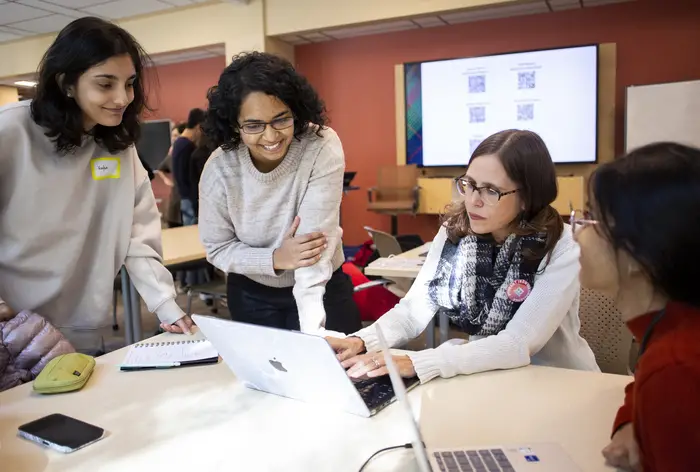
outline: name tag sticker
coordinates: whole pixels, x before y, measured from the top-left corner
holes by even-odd
[[[92,180],[116,179],[120,179],[120,158],[116,157],[103,157],[101,158],[93,158],[91,161]]]

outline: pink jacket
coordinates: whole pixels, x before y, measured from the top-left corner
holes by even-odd
[[[0,391],[2,391],[33,380],[50,360],[59,355],[75,352],[74,348],[59,331],[38,314],[27,311],[23,311],[8,321],[0,322]]]

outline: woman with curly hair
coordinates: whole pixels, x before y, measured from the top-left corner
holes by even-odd
[[[313,333],[332,331],[344,333],[354,332],[361,327],[360,314],[354,302],[351,280],[340,270],[344,261],[339,224],[339,216],[345,163],[342,145],[336,133],[326,125],[325,106],[309,83],[285,60],[270,54],[254,52],[236,56],[220,77],[218,85],[210,91],[205,131],[220,148],[212,154],[201,176],[200,187],[199,231],[210,262],[228,275],[228,305],[233,319],[237,321]]]
[[[143,72],[147,58],[138,43],[125,30],[101,19],[88,17],[73,21],[61,31],[44,56],[39,69],[35,100],[0,107],[0,286],[0,296],[4,299],[6,311],[32,310],[41,314],[62,331],[78,350],[94,353],[103,350],[103,337],[111,335],[110,304],[115,276],[124,264],[149,309],[158,315],[165,330],[176,332],[188,331],[191,323],[175,302],[176,295],[171,275],[162,264],[160,219],[148,176],[137,155],[134,145],[139,136],[139,115],[145,107]]]
[[[529,363],[593,371],[599,371],[592,350],[580,336],[578,262],[579,253],[571,231],[551,205],[558,193],[554,166],[545,144],[538,135],[529,131],[505,130],[486,138],[473,152],[465,175],[456,179],[457,188],[463,197],[449,208],[442,227],[436,236],[423,267],[408,294],[398,305],[377,321],[390,344],[397,347],[419,335],[438,311],[445,313],[453,325],[470,335],[470,341],[452,340],[438,347],[394,357],[401,373],[405,377],[418,376],[422,384],[438,376],[445,378],[490,370],[522,367]],[[378,346],[376,326],[372,325],[345,339],[327,338],[351,377],[387,375],[383,356],[376,354]]]

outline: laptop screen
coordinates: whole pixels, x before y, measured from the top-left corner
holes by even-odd
[[[431,468],[429,462],[418,424],[415,420],[410,404],[407,397],[407,391],[398,370],[397,366],[394,364],[392,355],[382,331],[378,323],[373,324],[376,329],[379,345],[383,353],[391,382],[396,396],[397,402],[405,412],[409,423],[412,434],[411,441],[418,465],[421,472],[431,472]]]

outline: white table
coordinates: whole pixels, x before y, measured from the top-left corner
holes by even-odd
[[[99,358],[96,371],[83,390],[67,394],[48,396],[34,395],[29,384],[0,393],[0,469],[4,472],[162,472],[225,471],[339,471],[356,472],[364,461],[378,449],[408,442],[411,436],[401,420],[402,410],[392,405],[373,418],[368,419],[342,412],[316,408],[311,405],[244,388],[224,364],[167,370],[134,372],[119,372],[117,367],[126,353],[125,348]],[[48,414],[59,412],[99,426],[107,430],[107,436],[97,443],[68,455],[61,454],[16,437],[17,426]],[[407,451],[388,454],[376,461],[368,471],[399,471],[413,468],[413,455]],[[416,415],[420,407],[420,393],[415,390],[410,393]],[[158,338],[177,336],[166,333]]]
[[[126,352],[126,348],[98,358],[96,372],[82,391],[43,397],[32,393],[30,384],[0,393],[0,465],[2,472],[103,472],[282,471],[357,472],[361,464],[377,449],[409,442],[411,438],[403,410],[395,404],[368,419],[243,388],[224,364],[179,369],[123,373],[116,369]],[[422,430],[430,446],[457,446],[500,443],[505,441],[545,439],[556,439],[582,464],[600,464],[599,451],[608,435],[615,410],[622,400],[623,388],[630,378],[528,366],[517,370],[486,373],[446,380],[435,380],[408,393],[414,412],[423,411]],[[16,437],[20,425],[51,413],[63,413],[102,427],[108,432],[103,440],[73,454],[63,455]],[[388,453],[373,461],[367,471],[416,471],[412,451],[402,450]],[[158,338],[171,338],[177,335],[165,334]]]
[[[364,270],[365,275],[375,276],[393,279],[394,278],[415,279],[420,271],[422,264],[418,260],[424,261],[426,257],[422,255],[428,252],[432,243],[428,242],[417,248],[405,252],[390,258],[379,258],[368,265]],[[398,265],[392,267],[389,262],[394,259],[404,259],[415,260],[416,264]]]
[[[613,419],[624,398],[624,388],[633,377],[542,367],[531,366],[520,369],[490,372],[430,382],[423,389],[421,420],[423,439],[430,448],[457,448],[502,445],[517,445],[548,442],[558,443],[584,472],[612,472],[605,464],[600,451],[609,443]]]

